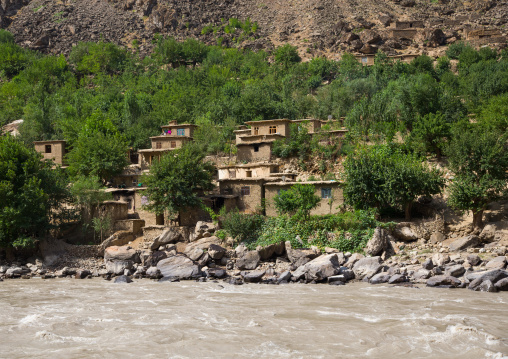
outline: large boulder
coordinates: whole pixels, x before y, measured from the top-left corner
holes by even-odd
[[[132,279],[125,275],[122,275],[115,278],[114,283],[131,283],[133,282]]]
[[[197,221],[195,229],[194,232],[191,236],[191,241],[195,241],[204,238],[212,236],[215,232],[217,228],[217,226],[213,223],[201,221]]]
[[[434,264],[438,266],[442,266],[447,263],[450,262],[450,256],[446,254],[442,253],[435,253],[432,258],[433,265]]]
[[[367,244],[365,251],[366,254],[372,256],[380,255],[384,251],[385,251],[389,244],[389,240],[388,233],[383,229],[377,226],[372,237]]]
[[[487,281],[491,283],[496,283],[503,279],[508,278],[508,271],[497,269],[498,270],[493,270],[477,273],[482,275],[478,276],[469,283],[468,289],[474,290],[476,291],[480,290],[481,291],[485,291],[485,287],[481,287],[482,283]],[[470,280],[473,278],[472,274],[466,276],[467,279]]]
[[[506,265],[506,257],[504,256],[499,256],[489,261],[486,265],[486,269],[504,269]]]
[[[361,279],[366,278],[370,279],[382,269],[381,257],[377,256],[378,257],[369,257],[363,258],[357,261],[352,268],[356,278]]]
[[[274,255],[279,256],[283,255],[285,252],[285,243],[283,242],[278,242],[280,243],[271,244],[263,247],[259,245],[256,249],[258,252],[262,261],[268,260],[269,259],[274,256]]]
[[[452,251],[461,251],[474,246],[478,245],[480,242],[479,236],[471,235],[470,236],[466,236],[458,239],[449,244],[449,250]]]
[[[104,255],[105,249],[111,246],[123,246],[134,240],[135,238],[134,234],[130,231],[118,231],[113,234],[105,240],[99,245],[98,250],[99,255]]]
[[[390,279],[391,276],[386,272],[382,272],[382,273],[375,274],[369,281],[369,283],[374,284],[378,284],[387,283]]]
[[[293,249],[290,242],[286,240],[285,247],[288,258],[291,263],[293,268],[297,268],[309,262],[315,258],[319,256],[320,253],[312,249]]]
[[[349,268],[353,268],[354,264],[365,257],[365,256],[359,253],[353,253],[348,259],[345,265],[345,266]]]
[[[265,271],[259,270],[260,271],[242,272],[241,271],[241,275],[246,283],[256,283],[260,281],[265,274]]]
[[[432,287],[445,287],[449,288],[454,287],[458,287],[461,285],[461,281],[458,279],[454,277],[445,275],[440,275],[432,277],[427,281],[427,286]]]
[[[164,229],[164,230],[159,236],[155,238],[153,244],[152,242],[151,249],[153,250],[157,249],[161,246],[172,243],[176,243],[182,239],[182,234],[175,228],[171,227]]]
[[[394,237],[399,241],[408,242],[416,241],[418,238],[417,236],[409,226],[407,223],[399,223],[393,232]]]
[[[129,246],[112,246],[105,249],[104,254],[104,258],[106,269],[108,273],[112,273],[118,275],[123,274],[125,270],[129,270],[133,268],[134,263],[139,263],[140,261],[139,256],[136,250]]]
[[[192,252],[196,248],[200,249],[204,251],[208,251],[210,247],[210,245],[214,244],[219,246],[221,242],[221,241],[218,237],[214,236],[209,236],[211,237],[206,237],[190,243],[185,247],[184,254],[188,255],[187,254]]]
[[[241,270],[255,270],[258,265],[260,261],[260,257],[258,252],[254,250],[252,251],[246,251],[242,252],[240,257],[237,258],[236,263],[236,267]]]
[[[164,251],[155,251],[151,253],[150,253],[147,258],[143,261],[143,265],[148,266],[156,266],[158,262],[168,257],[167,253]]]
[[[213,243],[211,244],[210,244],[208,249],[208,253],[212,259],[217,260],[219,260],[223,258],[226,252],[226,249],[219,245]]]
[[[376,44],[382,41],[380,34],[373,30],[365,30],[360,33],[361,40],[362,40],[364,44]]]
[[[447,275],[455,277],[460,277],[465,273],[466,269],[461,265],[452,265],[454,266],[447,267],[445,273]]]
[[[180,279],[195,279],[202,276],[201,268],[197,265],[190,259],[185,256],[181,255],[178,255],[165,259],[161,261],[157,264],[157,268],[158,268],[163,277],[174,277]]]
[[[292,274],[296,281],[304,276],[307,281],[321,281],[326,279],[339,273],[339,264],[337,254],[330,254],[328,255],[322,255],[299,267]]]
[[[508,291],[508,278],[505,278],[500,280],[495,283],[495,287],[500,291]]]

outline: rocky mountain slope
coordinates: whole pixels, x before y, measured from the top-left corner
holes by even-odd
[[[219,43],[256,49],[261,48],[269,49],[284,43],[296,44],[303,56],[326,55],[332,58],[345,51],[362,54],[372,54],[380,49],[389,54],[420,53],[426,52],[437,55],[450,43],[461,39],[472,41],[475,45],[492,44],[496,46],[506,46],[508,14],[508,0],[268,0],[62,0],[0,0],[0,26],[12,32],[19,44],[51,53],[67,53],[78,41],[110,41],[131,47],[136,46],[142,52],[150,51],[155,33],[178,38],[194,37],[211,44]],[[234,18],[244,21],[248,18],[259,25],[252,32],[239,29],[232,30],[227,28],[228,21]]]

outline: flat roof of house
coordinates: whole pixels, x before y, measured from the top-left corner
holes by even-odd
[[[269,139],[265,140],[255,141],[250,142],[240,143],[236,144],[237,148],[239,146],[246,146],[260,144],[268,144],[273,142],[277,139],[272,139],[268,140]],[[282,136],[281,136],[282,138],[284,137]]]
[[[343,183],[344,182],[333,180],[329,180],[327,181],[312,181],[292,182],[273,182],[267,183],[267,185],[272,186],[289,186],[297,184],[302,184],[323,185],[339,185]]]
[[[287,119],[271,119],[273,120],[268,120],[250,121],[244,123],[248,125],[261,124],[266,124],[276,122],[291,122],[291,120]]]
[[[225,165],[217,166],[218,169],[238,168],[243,168],[260,167],[277,166],[279,165],[275,163],[265,162],[257,162],[253,163],[249,163],[245,164],[241,163],[242,164],[229,165]]]
[[[309,119],[304,119],[292,120],[291,122],[295,123],[304,122],[308,122],[306,121],[310,122],[312,121],[317,122],[315,121],[322,122],[320,121],[322,120],[313,118],[307,118]]]
[[[172,127],[199,127],[198,125],[186,123],[182,123],[184,124],[172,124],[164,125],[160,126],[163,128]]]
[[[251,131],[251,129],[241,129],[239,130],[235,130],[232,132],[237,133],[250,133]]]
[[[170,140],[179,139],[185,139],[192,140],[193,138],[189,136],[168,135],[167,135],[160,135],[156,136],[153,136],[149,138],[152,139],[166,139]]]
[[[66,140],[50,140],[46,141],[35,141],[32,143],[37,144],[42,144],[59,143],[66,143]]]
[[[167,148],[165,149],[146,149],[138,150],[138,153],[142,153],[159,152],[163,152],[175,150],[178,148]]]
[[[229,181],[234,182],[271,182],[279,180],[277,178],[263,177],[248,177],[246,178],[233,178],[219,179],[218,182],[225,182]]]

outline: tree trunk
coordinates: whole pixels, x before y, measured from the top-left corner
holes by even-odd
[[[475,229],[484,227],[483,226],[483,214],[484,210],[480,210],[476,212],[473,212],[473,228]]]
[[[413,202],[409,202],[405,204],[405,219],[406,221],[410,221],[411,219],[411,214],[412,206]]]

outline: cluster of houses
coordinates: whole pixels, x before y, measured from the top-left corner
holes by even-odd
[[[291,131],[306,129],[309,136],[318,136],[320,142],[340,141],[347,131],[343,126],[342,120],[327,120],[309,119],[299,120],[277,119],[273,120],[247,122],[235,131],[237,152],[236,160],[230,159],[228,164],[217,165],[216,188],[211,192],[199,194],[206,205],[218,212],[223,206],[228,211],[236,209],[244,213],[262,213],[268,216],[276,216],[274,197],[296,183],[312,184],[321,200],[311,214],[336,214],[343,201],[341,183],[335,180],[321,181],[297,181],[299,175],[283,169],[283,164],[273,155],[272,148],[274,141],[291,136]],[[163,154],[180,148],[193,139],[193,134],[197,127],[193,124],[179,124],[174,121],[162,127],[161,135],[151,137],[151,148],[138,150],[137,153],[130,153],[129,157],[132,163],[118,176],[111,179],[110,186],[106,191],[112,193],[114,200],[103,203],[115,223],[116,230],[129,230],[138,234],[144,226],[165,225],[172,225],[188,227],[195,226],[197,221],[209,219],[209,213],[200,208],[188,208],[168,223],[165,215],[155,215],[144,208],[151,201],[143,193],[142,175],[148,172],[152,163],[160,158]],[[65,141],[38,141],[34,143],[36,150],[62,167],[66,167],[65,158],[67,151]]]

